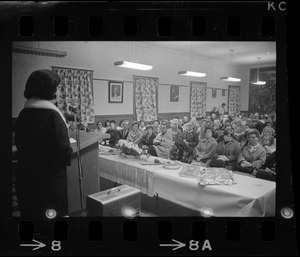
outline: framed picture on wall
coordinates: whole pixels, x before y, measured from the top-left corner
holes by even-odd
[[[212,88],[212,98],[216,98],[217,93],[217,89],[216,88]]]
[[[170,101],[173,102],[178,102],[179,100],[179,86],[175,85],[171,85],[170,90]]]
[[[123,103],[123,82],[111,81],[109,81],[108,96],[108,102],[111,103]]]
[[[225,89],[222,89],[222,96],[225,96]]]

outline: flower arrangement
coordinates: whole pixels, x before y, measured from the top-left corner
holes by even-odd
[[[118,145],[122,154],[127,155],[135,156],[139,156],[141,155],[143,151],[142,149],[138,147],[139,146],[133,143],[134,142],[129,142],[126,140],[121,139],[121,140],[118,141]]]

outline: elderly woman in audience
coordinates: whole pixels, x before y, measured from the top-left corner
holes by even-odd
[[[160,157],[164,158],[168,158],[172,144],[172,135],[168,132],[167,123],[168,122],[163,121],[161,125],[161,132],[157,134],[157,135],[153,141],[153,145],[148,148],[148,153],[151,155]]]
[[[276,145],[275,138],[273,136],[269,136],[269,138],[265,140],[264,144],[265,143],[264,145],[263,145],[266,151],[267,156],[272,154],[272,153],[276,151]]]
[[[99,120],[96,124],[96,130],[95,128],[94,132],[101,133],[106,133],[107,129],[106,128],[102,126],[102,122],[100,121]]]
[[[106,142],[108,142],[109,146],[114,147],[118,142],[120,138],[120,134],[118,130],[116,128],[116,124],[114,120],[111,120],[110,123],[110,128],[105,132],[108,134],[110,134],[110,139],[107,139]]]
[[[138,128],[139,125],[138,122],[133,122],[132,124],[132,128],[128,135],[127,140],[127,141],[132,142],[135,144],[139,144],[141,139],[143,135],[141,131]]]
[[[229,165],[235,162],[236,162],[237,159],[241,151],[239,143],[233,138],[234,132],[230,129],[226,129],[224,132],[222,141],[218,143],[215,154],[211,162],[210,163],[210,167],[224,167],[225,165]]]
[[[175,145],[177,148],[178,149],[177,160],[187,162],[190,157],[192,157],[193,151],[198,142],[199,135],[198,134],[194,129],[194,124],[191,122],[190,122],[186,124],[186,130],[181,135],[179,139],[175,141]],[[184,158],[184,159],[181,158],[185,157]]]
[[[192,164],[198,165],[206,167],[210,165],[209,164],[215,153],[217,145],[217,141],[212,137],[213,131],[214,130],[210,127],[206,127],[205,132],[206,139],[200,140],[196,147],[195,147],[193,155],[194,161],[192,161]]]
[[[249,141],[248,145],[243,148],[238,158],[237,163],[234,167],[234,170],[252,174],[255,168],[256,169],[260,169],[265,162],[266,160],[266,151],[263,146],[259,143],[259,132],[257,129],[253,129],[248,131],[247,136]]]
[[[274,138],[275,132],[275,131],[272,127],[268,125],[269,126],[264,127],[264,128],[260,136],[260,141],[263,146],[267,143],[264,142],[267,140],[269,140],[270,136],[273,136]]]
[[[153,145],[153,141],[156,136],[153,132],[153,127],[151,126],[147,126],[146,128],[146,132],[141,139],[139,145],[141,147],[145,146],[148,147],[152,145]]]
[[[172,120],[168,123],[170,124],[170,129],[169,127],[168,132],[172,135],[173,141],[174,142],[178,140],[181,134],[181,130],[178,127],[178,121],[176,120]]]

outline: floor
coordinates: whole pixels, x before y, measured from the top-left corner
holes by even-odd
[[[139,213],[139,217],[169,217],[173,216],[177,217],[188,216],[199,216],[199,212],[192,210],[176,204],[164,199],[158,195],[151,197],[141,193],[141,209]],[[13,210],[12,217],[20,217],[20,213],[18,209],[17,198],[16,199],[14,180],[12,189],[13,193],[12,204],[12,212]],[[100,185],[101,191],[115,187],[120,184],[101,178],[101,182]],[[82,210],[68,215],[71,217],[86,217],[86,210]]]

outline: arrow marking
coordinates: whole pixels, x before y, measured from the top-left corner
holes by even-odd
[[[33,247],[31,246],[36,247],[32,250],[38,250],[36,249],[42,248],[46,246],[46,244],[45,244],[33,239],[33,241],[37,243],[38,244],[20,244],[20,246],[30,246]]]
[[[172,239],[172,241],[178,243],[176,244],[160,244],[160,246],[177,246],[171,250],[173,250],[173,251],[186,246],[187,245],[174,239]]]

